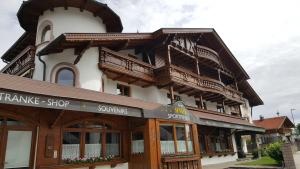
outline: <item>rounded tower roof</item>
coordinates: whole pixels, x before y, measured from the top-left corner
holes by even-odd
[[[29,1],[24,1],[19,10],[17,14],[20,24],[22,28],[29,32],[35,32],[37,28],[38,20],[39,16],[43,14],[44,11],[49,10],[53,10],[57,7],[63,7],[66,9],[69,7],[74,7],[80,9],[80,11],[86,10],[94,14],[94,16],[99,16],[103,21],[106,26],[107,32],[122,32],[123,28],[121,20],[119,16],[111,9],[105,4],[98,2],[95,0],[27,0]]]

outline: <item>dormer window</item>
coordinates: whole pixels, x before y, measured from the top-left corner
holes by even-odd
[[[56,79],[56,83],[59,84],[67,86],[75,86],[75,77],[76,79],[74,71],[70,68],[61,68],[57,73]]]
[[[52,26],[48,25],[47,26],[43,28],[41,38],[41,43],[46,42],[51,40],[51,27]]]

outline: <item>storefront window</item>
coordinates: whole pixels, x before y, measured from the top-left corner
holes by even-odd
[[[85,157],[89,158],[94,157],[100,157],[102,153],[102,146],[102,134],[100,133],[86,133],[85,142]]]
[[[106,156],[120,156],[120,134],[118,133],[107,133],[106,138]]]
[[[65,160],[71,159],[72,160],[76,158],[84,158],[91,159],[89,158],[107,157],[109,156],[110,158],[115,157],[120,157],[120,148],[121,144],[120,143],[121,137],[120,132],[113,130],[111,126],[97,121],[83,121],[77,124],[73,124],[68,127],[64,129],[62,151],[62,159]]]
[[[23,122],[12,119],[7,118],[9,119],[6,120],[7,126],[25,126],[25,123]]]
[[[161,148],[161,152],[163,155],[174,154],[175,154],[175,147],[173,131],[173,125],[161,125],[160,128],[160,138]]]
[[[64,132],[63,137],[62,154],[62,159],[72,159],[79,158],[80,156],[80,133],[78,132]]]
[[[161,152],[163,155],[180,154],[189,154],[194,152],[193,145],[191,130],[191,126],[190,125],[180,124],[162,124],[160,127],[160,134]],[[175,136],[176,133],[176,138]]]
[[[132,134],[132,154],[140,154],[144,153],[144,137],[143,132],[135,132],[133,133]]]
[[[0,127],[3,123],[4,119],[1,117],[0,118]]]
[[[205,135],[200,135],[200,140],[199,138],[200,142],[200,146],[201,154],[206,154],[207,152],[206,151],[206,147],[207,149],[206,144]]]
[[[229,152],[233,151],[232,149],[231,142],[232,142],[230,134],[229,136],[230,131],[231,130],[219,128],[217,129],[213,129],[216,130],[209,135],[208,134],[208,138],[207,142],[204,138],[206,136],[202,135],[200,136],[201,140],[201,151],[204,151],[205,145],[206,144],[208,144],[210,154],[211,153],[218,153]],[[206,129],[209,130],[214,130],[212,129]]]
[[[185,126],[183,125],[176,125],[176,129],[177,143],[177,151],[180,153],[187,152],[186,139],[185,133],[186,134],[185,130]]]

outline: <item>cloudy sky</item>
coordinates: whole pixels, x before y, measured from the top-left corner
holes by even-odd
[[[195,0],[101,0],[105,2],[120,15],[123,22],[124,32],[151,32],[163,27],[215,28],[219,34],[251,77],[250,83],[261,97],[265,104],[254,109],[255,119],[261,115],[268,117],[276,115],[277,110],[282,115],[286,115],[291,117],[290,109],[295,107],[294,115],[297,122],[300,122],[300,24],[300,12],[299,8],[300,4],[300,0]],[[17,10],[22,2],[22,0],[1,0],[0,5],[0,56],[4,53],[23,32],[18,23],[16,16]],[[5,65],[0,61],[0,68]]]

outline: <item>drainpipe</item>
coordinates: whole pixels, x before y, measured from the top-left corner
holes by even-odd
[[[43,81],[46,81],[46,65],[45,61],[41,59],[41,55],[38,55],[39,62],[40,61],[43,65]]]

